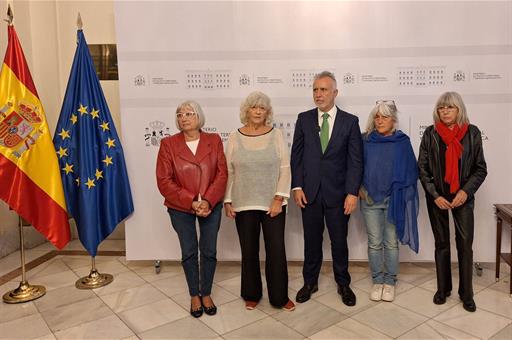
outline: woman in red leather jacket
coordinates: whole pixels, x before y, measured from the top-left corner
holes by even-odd
[[[216,245],[221,216],[222,200],[224,195],[227,179],[227,168],[222,142],[218,134],[212,134],[201,131],[205,121],[203,112],[199,104],[193,101],[186,101],[178,106],[176,110],[176,124],[180,132],[174,135],[162,139],[157,159],[156,174],[159,191],[163,195],[172,224],[178,235],[182,253],[182,262],[191,298],[191,315],[197,318],[204,313],[211,315],[216,314],[217,308],[210,297],[214,273],[216,266]],[[199,223],[200,235],[199,245],[196,230],[196,218]],[[200,252],[200,260],[198,263],[198,247]]]

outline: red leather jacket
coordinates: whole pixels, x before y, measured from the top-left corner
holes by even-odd
[[[202,132],[195,156],[185,142],[184,134],[181,132],[161,140],[157,161],[156,172],[158,189],[165,199],[164,206],[184,212],[193,213],[192,203],[201,193],[201,198],[207,200],[212,208],[223,199],[227,181],[227,167],[222,142],[219,135]]]

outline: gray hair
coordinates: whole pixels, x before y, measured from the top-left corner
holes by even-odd
[[[254,91],[247,96],[243,101],[240,107],[240,120],[242,124],[246,125],[248,120],[247,118],[247,114],[250,108],[257,107],[263,107],[267,112],[265,124],[267,125],[271,125],[273,121],[273,111],[270,98],[262,92],[258,91]]]
[[[374,107],[371,111],[369,115],[367,123],[366,130],[367,135],[375,130],[375,116],[379,113],[385,117],[391,117],[394,122],[394,129],[395,131],[398,123],[398,117],[397,113],[398,111],[394,101],[389,101],[378,101]]]
[[[469,119],[467,115],[467,111],[464,103],[459,93],[455,92],[444,92],[438,99],[434,108],[433,112],[433,116],[434,122],[439,122],[440,118],[438,112],[438,107],[449,106],[454,106],[458,108],[458,113],[456,121],[457,125],[462,125],[468,123],[469,125]]]
[[[333,73],[329,71],[323,71],[315,75],[314,80],[315,81],[322,78],[329,78],[334,81],[335,87],[336,90],[337,86],[337,82],[334,73]]]
[[[191,108],[193,112],[197,115],[199,121],[198,128],[200,129],[204,126],[205,122],[205,117],[202,109],[200,105],[196,102],[192,100],[187,100],[178,105],[175,112],[176,114],[180,112],[183,108]],[[177,116],[175,114],[175,122],[177,127],[180,132],[181,130],[178,120]]]

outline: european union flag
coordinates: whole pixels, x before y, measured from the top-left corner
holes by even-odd
[[[77,36],[77,47],[59,119],[53,141],[57,152],[63,183],[68,211],[75,220],[80,240],[91,256],[96,256],[98,246],[115,228],[123,220],[131,214],[134,210],[122,147],[92,61],[83,32],[78,29]]]

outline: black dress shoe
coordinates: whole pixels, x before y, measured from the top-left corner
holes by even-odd
[[[191,306],[190,313],[194,318],[198,318],[202,316],[203,312],[203,308],[201,305],[198,309],[194,310],[193,310]]]
[[[441,292],[442,291],[437,291],[434,296],[433,299],[434,304],[440,305],[445,303],[446,302],[446,298],[450,296],[451,294],[451,292],[449,291],[445,293]]]
[[[216,314],[217,312],[217,307],[214,305],[207,307],[203,304],[202,308],[203,308],[205,314],[212,316]]]
[[[298,292],[296,298],[296,302],[301,303],[305,302],[309,300],[312,294],[318,291],[318,287],[317,284],[311,285],[305,284]]]
[[[348,306],[354,306],[356,303],[356,297],[354,293],[348,285],[338,285],[338,294],[340,294],[342,299],[343,303]]]
[[[476,305],[473,299],[467,301],[463,301],[463,307],[466,311],[471,312],[475,312],[476,310]]]

